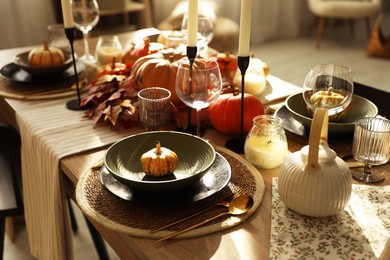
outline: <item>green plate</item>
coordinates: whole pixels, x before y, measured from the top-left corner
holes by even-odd
[[[368,116],[373,117],[377,115],[378,109],[375,104],[370,101],[369,100],[357,95],[353,95],[353,96],[347,116],[342,120],[338,122],[329,122],[328,129],[330,135],[340,135],[350,133],[352,133],[354,130],[355,121],[360,118]],[[291,95],[287,98],[285,104],[287,108],[295,119],[304,125],[305,127],[309,128],[311,127],[312,119],[306,108],[306,104],[301,93]]]
[[[133,189],[138,190],[158,192],[180,189],[190,185],[202,178],[213,163],[216,157],[216,153],[213,147],[206,141],[198,137],[184,133],[169,131],[157,131],[132,135],[117,142],[110,147],[107,151],[104,158],[104,163],[107,169],[114,178]],[[154,148],[156,140],[160,142],[162,147],[168,148],[176,153],[179,159],[178,166],[174,173],[163,177],[153,177],[146,175],[143,171],[140,161],[141,155]]]

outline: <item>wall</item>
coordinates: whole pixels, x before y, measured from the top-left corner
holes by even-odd
[[[0,42],[0,49],[24,46],[28,45],[37,44],[47,37],[47,25],[54,23],[55,17],[51,0],[0,0],[0,35],[2,36]]]
[[[38,44],[47,37],[47,25],[55,23],[55,17],[52,5],[53,0],[0,0],[0,32],[3,37],[0,42],[0,49],[23,46],[27,45]],[[288,37],[299,35],[303,28],[308,22],[310,15],[307,10],[306,0],[253,0],[252,29],[252,43],[257,44],[279,36]],[[238,23],[240,18],[240,0],[215,0],[219,5],[219,11],[220,15],[230,18]],[[152,0],[154,7],[154,12],[156,24],[168,17],[174,7],[180,0]]]
[[[308,10],[306,0],[253,0],[252,23],[252,32],[251,39],[253,44],[260,43],[276,37],[291,37],[300,35],[312,18],[312,16]],[[240,16],[240,10],[241,0],[213,0],[219,4],[219,13],[221,16],[228,17],[239,24]],[[174,7],[180,0],[153,0],[156,24],[157,24],[167,17],[168,17]],[[200,4],[203,0],[199,0]]]

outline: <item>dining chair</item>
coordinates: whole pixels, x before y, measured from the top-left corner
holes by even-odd
[[[319,48],[322,40],[326,21],[332,19],[348,19],[352,36],[354,33],[354,27],[353,22],[357,19],[365,19],[367,37],[369,39],[371,35],[370,20],[372,17],[376,17],[380,10],[381,6],[381,0],[308,0],[308,6],[310,11],[314,14],[316,18],[317,24],[316,47]]]
[[[21,174],[21,153],[20,149],[21,145],[21,141],[20,136],[17,130],[10,126],[2,123],[0,123],[0,260],[3,260],[5,229],[6,218],[14,216],[22,215],[24,211],[23,202],[23,194]],[[86,217],[85,219],[99,257],[99,259],[104,260],[109,259],[107,251],[103,239]],[[77,233],[78,227],[71,204],[68,198],[68,203],[71,219],[72,230]]]
[[[5,222],[7,217],[22,215],[23,210],[21,178],[20,147],[20,137],[17,131],[7,125],[0,124],[0,198],[0,260],[4,259],[3,258],[5,227]]]

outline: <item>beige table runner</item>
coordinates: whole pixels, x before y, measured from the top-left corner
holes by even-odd
[[[67,243],[72,243],[64,237],[70,233],[65,229],[59,169],[59,160],[66,156],[110,144],[133,133],[143,130],[138,128],[119,132],[113,131],[108,127],[92,128],[92,121],[83,118],[84,111],[74,111],[66,109],[67,100],[62,99],[35,104],[16,112],[22,141],[22,175],[24,192],[25,214],[31,251],[33,255],[41,259],[72,259],[72,255],[67,255],[66,249]]]

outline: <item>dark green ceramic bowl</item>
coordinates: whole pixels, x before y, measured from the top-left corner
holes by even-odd
[[[110,147],[105,154],[104,161],[105,165],[112,176],[117,180],[135,190],[151,191],[155,192],[160,191],[168,191],[183,188],[194,183],[204,176],[213,163],[216,157],[216,153],[213,147],[206,141],[201,138],[189,134],[170,131],[157,131],[132,135],[117,142]],[[176,153],[179,159],[178,166],[174,173],[163,177],[153,177],[146,175],[143,171],[140,159],[142,154],[154,148],[156,141],[160,142],[162,147],[168,148]]]
[[[368,116],[373,117],[377,115],[378,109],[375,104],[370,101],[369,100],[357,95],[353,95],[349,109],[348,113],[345,118],[338,122],[329,122],[328,129],[330,134],[334,135],[352,133],[354,130],[355,121],[360,118]],[[310,128],[312,121],[312,117],[307,110],[305,101],[304,101],[302,93],[292,95],[287,98],[285,103],[287,108],[295,119],[304,125],[305,127]]]

